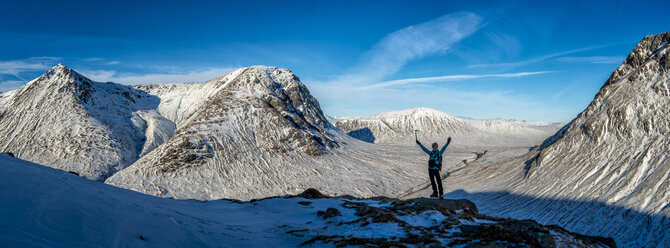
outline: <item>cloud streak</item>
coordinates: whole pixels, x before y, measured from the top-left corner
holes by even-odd
[[[120,61],[110,61],[103,58],[97,57],[93,57],[89,58],[85,58],[81,60],[88,62],[91,62],[103,65],[115,65],[120,64]]]
[[[425,83],[446,81],[463,80],[471,79],[488,78],[514,78],[535,75],[550,73],[555,71],[538,71],[534,72],[522,72],[514,73],[492,74],[482,74],[478,75],[474,74],[466,75],[451,75],[432,77],[413,78],[388,81],[367,86],[360,88],[365,89],[381,88],[385,87],[402,85],[420,83]]]
[[[557,58],[558,61],[573,63],[582,63],[603,64],[619,64],[623,62],[625,58],[624,56],[588,56],[586,57],[565,57]]]
[[[483,64],[479,64],[469,65],[468,68],[485,68],[498,67],[496,68],[505,67],[516,67],[525,65],[535,63],[562,56],[595,49],[604,47],[606,46],[592,46],[594,47],[589,47],[571,50],[555,53],[550,54],[543,56],[531,59],[521,61],[505,63]]]
[[[18,78],[25,81],[20,75],[22,72],[40,71],[49,69],[56,61],[61,60],[61,58],[51,57],[33,57],[26,59],[22,60],[18,60],[0,61],[0,74],[4,74],[16,76]]]
[[[362,84],[381,81],[385,77],[394,74],[410,61],[434,54],[444,53],[449,49],[451,45],[469,36],[483,26],[481,17],[475,14],[468,12],[460,12],[462,13],[449,14],[427,22],[411,26],[398,30],[387,35],[362,56],[362,61],[351,69],[349,73],[335,80],[340,83]]]

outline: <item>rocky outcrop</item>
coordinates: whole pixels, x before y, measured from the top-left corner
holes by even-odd
[[[306,245],[318,243],[332,243],[338,246],[395,247],[425,246],[430,247],[458,246],[473,247],[540,247],[544,248],[567,247],[616,247],[616,243],[610,238],[587,236],[569,232],[558,226],[545,226],[531,220],[518,220],[492,217],[480,214],[473,202],[463,199],[436,199],[418,198],[405,200],[383,197],[363,199],[342,197],[342,208],[355,210],[353,219],[344,216],[335,208],[317,211],[316,215],[328,220],[334,227],[345,228],[349,226],[372,226],[369,228],[379,228],[378,232],[383,233],[385,229],[396,234],[390,237],[381,237],[359,236],[355,234],[345,235],[321,235],[319,230],[307,229],[288,230],[288,234],[305,236],[308,232],[317,234],[301,244]],[[313,189],[310,189],[299,195],[308,196],[317,195],[321,198],[330,198]],[[329,229],[327,225],[317,229]]]

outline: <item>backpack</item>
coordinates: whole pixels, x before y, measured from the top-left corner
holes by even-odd
[[[437,154],[433,155],[435,154],[431,153],[431,156],[428,161],[428,165],[429,169],[435,167],[437,167],[440,171],[442,167],[442,157],[440,154],[439,156],[439,152],[436,152]],[[437,159],[437,163],[433,162],[435,161],[434,156],[438,156],[435,158]]]

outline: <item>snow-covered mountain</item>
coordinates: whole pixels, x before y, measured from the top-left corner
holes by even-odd
[[[0,197],[2,209],[0,216],[0,246],[7,247],[271,247],[323,247],[352,245],[365,246],[453,246],[457,245],[510,247],[524,244],[539,247],[607,247],[611,239],[585,236],[569,232],[557,226],[542,226],[532,221],[495,218],[479,214],[475,205],[467,200],[412,199],[403,201],[389,198],[359,199],[348,197],[327,197],[312,189],[296,196],[282,196],[248,202],[225,200],[203,202],[159,198],[83,179],[64,172],[0,154]]]
[[[103,180],[113,173],[129,165],[142,155],[148,153],[170,135],[174,125],[162,118],[155,109],[161,99],[128,86],[110,83],[95,82],[62,65],[57,65],[43,75],[17,90],[5,93],[0,96],[0,150],[13,153],[20,158],[72,172],[93,180]]]
[[[443,144],[450,135],[454,139],[454,145],[465,146],[491,147],[512,146],[531,146],[536,145],[557,131],[563,125],[557,124],[529,123],[521,121],[496,119],[486,120],[477,120],[457,117],[429,108],[415,108],[407,110],[388,112],[366,117],[354,118],[341,120],[335,123],[336,127],[354,137],[369,142],[380,144],[414,145],[414,130],[418,130],[417,135],[420,141],[427,143],[437,142]]]
[[[670,173],[670,160],[666,159],[670,151],[670,78],[670,32],[658,35],[645,37],[635,48],[628,57],[611,75],[589,106],[568,125],[554,136],[544,142],[541,148],[529,162],[528,179],[531,183],[558,175],[581,175],[577,177],[573,176],[560,183],[561,188],[578,190],[552,190],[551,194],[578,196],[652,213],[670,213],[667,205],[670,201]]]
[[[614,237],[620,245],[627,247],[670,247],[670,158],[670,32],[657,35],[644,37],[625,60],[610,76],[589,106],[572,121],[553,136],[547,139],[539,148],[511,161],[483,164],[462,171],[461,177],[455,183],[472,192],[474,201],[482,204],[485,213],[506,215],[516,218],[532,218],[546,224],[559,224],[573,231]]]
[[[199,84],[138,86],[162,99],[158,108],[159,112],[176,123],[178,129],[168,141],[151,153],[141,158],[132,166],[108,179],[107,183],[151,194],[183,198],[203,198],[207,199],[224,197],[235,198],[261,197],[285,193],[296,186],[307,182],[330,181],[319,177],[320,171],[327,170],[333,167],[314,163],[318,156],[329,154],[344,141],[342,137],[325,118],[315,98],[310,95],[307,89],[290,70],[259,66],[239,69],[224,76]]]

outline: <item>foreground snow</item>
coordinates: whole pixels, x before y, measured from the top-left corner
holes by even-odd
[[[84,179],[74,175],[0,154],[0,219],[0,245],[8,247],[257,247],[285,247],[308,246],[411,244],[419,245],[478,244],[497,244],[505,246],[537,242],[554,242],[560,247],[603,247],[594,239],[569,233],[559,228],[543,227],[531,222],[503,220],[478,215],[475,205],[465,200],[444,201],[423,199],[401,202],[392,199],[362,200],[351,198],[320,198],[320,193],[308,190],[299,197],[281,197],[248,202],[221,200],[206,202],[158,198]],[[526,237],[520,239],[486,240],[483,230],[494,227]],[[527,227],[546,230],[541,232],[528,231]]]

